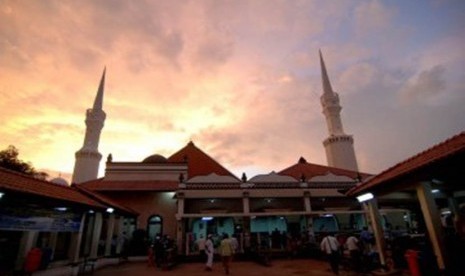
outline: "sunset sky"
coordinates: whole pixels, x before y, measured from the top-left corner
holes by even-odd
[[[100,168],[102,177],[105,157],[111,152],[115,161],[139,161],[156,152],[167,157],[191,141],[238,176],[245,171],[250,175],[281,170],[295,163],[301,155],[312,163],[327,164],[322,142],[328,135],[319,99],[322,92],[318,50],[322,49],[333,88],[340,95],[344,130],[353,135],[360,171],[377,173],[412,155],[465,130],[465,1],[432,0],[428,1],[279,1],[269,0],[231,1],[64,1],[0,0],[0,150],[14,144],[20,150],[20,159],[31,162],[38,169],[54,171],[52,177],[73,172],[75,152],[83,145],[85,110],[91,107],[103,69],[107,68],[104,108],[107,115],[98,150],[104,155]]]

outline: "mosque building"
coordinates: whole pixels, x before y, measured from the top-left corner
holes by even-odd
[[[135,229],[146,229],[149,239],[154,239],[157,234],[168,235],[176,240],[179,252],[187,255],[191,253],[193,240],[208,234],[229,234],[262,236],[275,231],[292,235],[307,233],[312,237],[323,231],[359,230],[367,224],[363,210],[357,200],[345,196],[344,192],[370,177],[369,173],[359,173],[355,154],[353,137],[344,132],[341,116],[341,107],[338,94],[332,89],[323,58],[320,51],[320,59],[323,91],[321,102],[328,129],[329,137],[323,141],[329,166],[310,163],[302,157],[288,167],[269,173],[248,178],[244,173],[240,179],[197,146],[192,141],[178,151],[167,157],[156,154],[148,156],[141,162],[114,161],[111,154],[107,157],[104,178],[97,178],[98,168],[101,155],[98,151],[99,137],[106,117],[103,107],[105,72],[104,70],[93,107],[86,112],[86,131],[83,147],[75,154],[76,160],[72,182],[88,190],[105,196],[139,213],[138,219],[126,219],[125,224],[129,233]],[[396,212],[401,215],[391,216],[395,224],[405,228],[404,213]]]

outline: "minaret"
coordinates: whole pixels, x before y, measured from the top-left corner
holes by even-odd
[[[333,91],[331,86],[322,55],[320,50],[319,52],[322,78],[323,94],[320,99],[326,119],[329,137],[323,141],[326,153],[328,165],[334,167],[355,171],[358,171],[358,168],[353,145],[353,137],[344,133],[340,113],[342,108],[339,103],[339,98],[337,93]]]
[[[100,134],[103,127],[106,116],[105,112],[102,110],[103,102],[105,78],[106,68],[105,68],[102,75],[96,97],[92,108],[86,110],[86,130],[83,147],[75,153],[75,158],[76,158],[72,180],[72,183],[80,183],[91,180],[96,179],[98,175],[99,165],[102,156],[98,151],[98,147],[100,138]]]

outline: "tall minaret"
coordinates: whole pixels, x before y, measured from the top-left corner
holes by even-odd
[[[323,109],[323,114],[325,115],[328,129],[329,137],[323,141],[326,153],[328,165],[334,167],[355,171],[358,171],[358,168],[353,145],[353,137],[344,133],[340,113],[342,108],[339,103],[339,99],[338,94],[333,91],[331,86],[322,55],[320,50],[319,52],[322,78],[323,94],[320,99]]]
[[[98,148],[101,130],[102,130],[106,116],[105,112],[102,110],[104,90],[106,67],[103,72],[95,100],[92,108],[86,110],[86,130],[83,147],[74,154],[76,159],[72,179],[72,183],[80,183],[91,180],[96,179],[98,175],[99,165],[102,155],[98,152]]]

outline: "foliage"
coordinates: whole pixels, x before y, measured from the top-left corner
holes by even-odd
[[[11,145],[4,150],[0,151],[0,167],[30,175],[36,178],[40,179],[45,180],[48,174],[44,172],[40,172],[35,170],[31,163],[22,161],[18,158],[19,150],[15,146]]]

